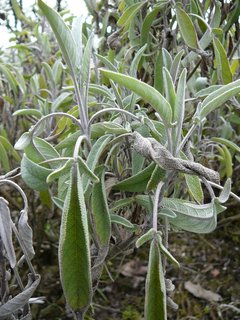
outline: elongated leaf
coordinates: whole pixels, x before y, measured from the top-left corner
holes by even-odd
[[[21,163],[21,174],[23,179],[27,185],[31,188],[35,190],[42,191],[48,189],[48,185],[46,181],[46,180],[48,176],[52,171],[52,170],[41,166],[32,161],[24,154]]]
[[[142,1],[144,2],[138,2],[134,4],[133,4],[126,9],[122,15],[118,20],[117,25],[121,27],[125,27],[126,30],[128,26],[129,26],[132,21],[137,13],[146,2],[147,1]]]
[[[166,216],[164,217],[174,218],[176,217],[176,213],[172,210],[167,208],[161,208],[160,212],[158,214],[159,217]]]
[[[162,50],[159,50],[156,55],[154,70],[154,88],[161,94],[163,94],[164,90],[163,83],[163,73],[162,75],[163,67],[163,57]]]
[[[224,153],[224,161],[226,172],[227,179],[228,178],[232,177],[233,170],[232,167],[233,163],[232,165],[232,158],[231,154],[228,149],[225,145],[222,146]]]
[[[240,11],[240,1],[238,0],[234,3],[234,7],[233,10],[230,10],[227,17],[226,22],[226,23],[223,28],[224,32],[227,32],[231,27],[234,23],[236,21],[239,19]]]
[[[170,104],[172,108],[172,112],[174,115],[174,108],[175,104],[176,96],[174,85],[172,79],[172,78],[169,71],[164,67],[163,68],[163,73],[164,85],[166,97],[167,100]]]
[[[21,215],[18,222],[18,227],[19,235],[25,246],[29,259],[31,260],[35,254],[35,252],[33,246],[33,235],[32,230],[28,223],[28,214],[26,210],[22,210],[21,213]]]
[[[108,98],[108,99],[113,101],[114,99],[114,97],[111,91],[105,86],[104,85],[90,84],[89,87],[89,94],[94,94],[92,95],[99,94],[100,94]]]
[[[97,58],[107,67],[108,67],[109,70],[116,72],[118,72],[118,70],[109,59],[101,55],[97,54],[96,53]]]
[[[152,11],[148,13],[143,22],[141,30],[141,45],[147,44],[148,42],[149,36],[149,32],[152,24],[155,18],[160,10],[160,8],[159,6],[155,8],[154,7]]]
[[[170,73],[173,81],[175,84],[178,74],[180,65],[182,56],[183,56],[184,50],[179,51],[178,53],[175,57],[172,63],[172,65],[170,69]]]
[[[130,221],[123,217],[115,214],[110,214],[111,222],[111,223],[115,223],[123,226],[127,228],[128,229],[135,229],[135,227]]]
[[[218,198],[218,201],[221,203],[225,203],[229,198],[231,191],[231,178],[228,178],[225,183],[224,187],[220,194]]]
[[[138,172],[142,170],[143,167],[145,162],[145,158],[134,150],[132,152],[132,175],[134,175],[138,173]]]
[[[8,139],[3,136],[0,136],[0,142],[7,152],[8,152],[12,155],[15,160],[19,162],[21,159],[21,158],[12,145],[9,141]]]
[[[59,107],[60,109],[61,105],[67,101],[67,98],[72,94],[69,92],[64,92],[60,94],[57,98],[52,104],[52,112],[55,112]]]
[[[31,20],[27,19],[27,18],[23,13],[21,8],[20,5],[19,5],[17,0],[11,0],[11,5],[18,20],[22,20],[24,23],[28,25],[31,24]]]
[[[161,257],[159,245],[156,239],[153,239],[151,243],[149,257],[148,270],[146,283],[145,306],[144,315],[146,320],[167,320],[166,297],[166,290]]]
[[[102,128],[103,129],[105,133],[110,133],[118,135],[121,134],[128,133],[129,131],[125,129],[122,125],[112,122],[103,121],[103,122],[98,123],[98,129]]]
[[[70,183],[64,205],[60,232],[59,249],[59,257],[60,275],[64,293],[68,304],[73,311],[78,311],[84,313],[90,304],[92,295],[90,261],[90,249],[88,229],[87,215],[83,192],[82,181],[77,164],[74,164],[71,172]]]
[[[190,18],[188,14],[181,8],[178,5],[176,8],[176,14],[177,20],[180,30],[182,36],[185,42],[190,48],[194,48],[197,49],[198,47],[198,42],[196,32],[193,23]]]
[[[201,205],[196,204],[196,203],[174,198],[166,198],[164,197],[161,203],[162,208],[168,208],[175,213],[175,218],[168,218],[168,220],[172,225],[184,230],[197,233],[208,233],[215,229],[217,220],[217,214],[223,212],[226,208],[220,204],[217,198],[210,203]],[[148,212],[152,213],[152,197],[145,195],[137,195],[135,198],[137,203],[146,208]],[[161,216],[162,209],[161,210],[159,215]]]
[[[185,111],[185,98],[186,80],[187,70],[185,69],[184,68],[180,76],[177,89],[176,100],[174,107],[174,109],[173,122],[177,121],[176,134],[176,143],[178,146],[179,141],[181,140],[182,128],[183,123],[184,119]]]
[[[73,147],[81,133],[78,131],[76,132],[75,132],[69,135],[64,139],[60,142],[59,143],[56,147],[56,150],[59,151],[65,148]]]
[[[134,197],[136,198],[135,199],[137,203],[138,204],[140,205],[148,211],[148,213],[152,213],[153,211],[153,200],[151,196],[149,195],[138,195]]]
[[[108,246],[111,234],[111,223],[109,210],[108,206],[106,193],[104,181],[105,172],[104,171],[101,173],[101,177],[99,182],[94,184],[92,190],[91,205],[92,209],[92,213],[94,225],[97,237],[101,246]]]
[[[16,80],[14,76],[8,67],[1,64],[0,65],[0,70],[4,75],[8,82],[12,90],[13,90],[14,96],[17,96],[18,92],[18,86]]]
[[[107,146],[112,137],[111,135],[105,135],[101,137],[94,143],[94,144],[88,156],[86,163],[89,169],[90,169],[93,173],[95,169],[101,155]],[[83,178],[83,186],[84,190],[86,190],[89,184],[90,180],[88,175],[84,175]]]
[[[14,297],[6,302],[6,303],[0,306],[0,319],[3,320],[7,319],[13,315],[13,313],[14,313],[20,309],[22,309],[29,301],[40,282],[40,275],[36,275],[34,282],[32,279],[33,275],[29,275],[29,278],[28,283],[24,290]]]
[[[126,179],[120,182],[113,186],[113,190],[119,190],[133,192],[142,192],[146,190],[147,184],[150,177],[155,167],[155,164],[153,163],[152,162],[149,166],[142,171],[137,174]]]
[[[62,75],[63,69],[63,65],[61,61],[61,59],[57,59],[59,60],[56,60],[52,68],[54,79],[56,84],[59,83],[60,80]]]
[[[82,85],[84,85],[89,82],[90,70],[90,61],[92,52],[93,38],[93,33],[91,33],[89,37],[86,45],[84,51],[82,59],[81,73],[82,77]]]
[[[172,59],[171,55],[168,50],[167,50],[164,48],[162,48],[163,65],[168,71],[171,69],[172,63],[173,62]]]
[[[85,162],[79,155],[77,159],[78,163],[80,172],[81,172],[87,175],[92,181],[97,183],[99,182],[99,178],[94,173],[88,166],[86,162]]]
[[[132,77],[127,76],[122,74],[102,69],[101,68],[101,72],[107,77],[126,87],[134,92],[140,96],[146,101],[151,104],[154,109],[158,112],[165,124],[169,125],[171,122],[172,118],[172,114],[171,107],[168,101],[154,88],[143,82]]]
[[[157,237],[157,239],[160,249],[161,252],[174,264],[178,267],[180,267],[179,263],[178,262],[172,255],[164,246],[162,242],[162,238],[160,234],[158,232]]]
[[[156,230],[152,228],[150,229],[144,234],[139,238],[138,239],[136,242],[136,247],[138,248],[148,241],[152,240],[154,236],[155,234],[156,236]]]
[[[214,38],[213,41],[215,55],[216,61],[216,67],[219,79],[221,80],[223,84],[227,84],[231,82],[232,82],[232,75],[228,58],[225,50],[223,46],[220,41],[216,38]]]
[[[0,163],[2,163],[2,165],[3,169],[7,172],[8,171],[10,171],[10,165],[7,153],[1,142],[0,143]]]
[[[75,40],[78,56],[78,65],[80,66],[82,61],[83,47],[82,30],[83,21],[83,17],[81,16],[73,19],[72,27],[71,32],[74,40]]]
[[[57,197],[52,197],[52,200],[55,205],[60,209],[63,210],[64,205],[64,201]]]
[[[222,87],[222,85],[212,85],[197,92],[196,95],[197,98],[202,97],[200,98],[205,97],[214,92]]]
[[[56,37],[61,50],[65,61],[69,67],[72,74],[74,74],[78,64],[78,56],[77,47],[71,32],[70,30],[65,23],[60,15],[43,1],[42,0],[38,0],[38,5],[41,10],[46,17]]]
[[[41,111],[37,110],[38,109],[34,109],[28,108],[30,109],[21,109],[16,111],[11,115],[16,116],[22,116],[27,115],[34,116],[40,119],[43,115],[42,115]]]
[[[0,197],[0,236],[7,254],[7,255],[11,268],[14,268],[16,264],[16,257],[12,240],[12,235],[11,218],[10,211],[8,205],[8,203],[4,198]]]
[[[49,175],[46,180],[47,183],[51,183],[53,181],[57,179],[68,172],[69,172],[71,167],[72,167],[73,159],[69,159],[63,166],[58,169],[55,170],[51,173]]]
[[[232,97],[240,92],[240,80],[237,80],[229,84],[223,86],[209,95],[208,96],[208,97],[204,99],[202,104],[202,108],[200,112],[200,115],[202,119],[208,115],[211,112],[223,104]]]
[[[132,62],[130,68],[129,72],[130,76],[135,77],[137,77],[137,72],[139,63],[145,50],[147,46],[147,44],[144,44],[136,53]]]
[[[128,197],[130,198],[126,198],[120,199],[114,202],[112,202],[112,204],[110,208],[110,212],[114,212],[125,207],[127,207],[133,203],[134,202],[134,198],[132,197]]]
[[[185,174],[185,177],[188,188],[189,193],[192,195],[193,199],[197,201],[200,205],[203,201],[204,197],[203,192],[200,181],[198,176],[191,175]]]
[[[48,81],[51,88],[54,88],[55,85],[55,81],[52,69],[48,63],[46,62],[42,62],[42,66],[46,74],[47,78]]]
[[[213,141],[219,143],[228,147],[232,149],[233,151],[240,152],[240,147],[236,144],[235,143],[224,138],[214,137],[210,139]]]
[[[156,165],[152,173],[147,185],[146,190],[149,191],[150,191],[157,187],[158,183],[164,179],[166,172],[165,170],[160,167],[161,166]]]

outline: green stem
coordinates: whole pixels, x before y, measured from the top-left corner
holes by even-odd
[[[158,211],[159,201],[161,197],[159,196],[163,193],[161,192],[164,185],[164,182],[161,181],[158,185],[156,190],[154,199],[153,216],[153,229],[157,231],[158,214]]]

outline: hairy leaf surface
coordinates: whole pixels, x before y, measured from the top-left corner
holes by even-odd
[[[84,198],[81,176],[77,164],[75,163],[72,168],[70,179],[70,183],[64,205],[61,225],[59,247],[59,260],[61,281],[66,299],[68,304],[75,312],[77,311],[84,312],[91,302],[92,291],[91,284],[90,255],[90,249],[88,229],[87,214]]]

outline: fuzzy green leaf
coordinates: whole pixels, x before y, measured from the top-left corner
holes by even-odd
[[[69,172],[73,162],[73,159],[69,159],[63,166],[58,169],[55,170],[51,173],[50,174],[47,178],[46,182],[49,183],[50,183],[55,180],[57,179],[68,172]]]
[[[149,191],[150,191],[157,187],[158,183],[164,179],[166,172],[165,170],[160,167],[161,166],[156,165],[152,173],[147,185],[146,190]]]
[[[177,126],[175,131],[176,139],[176,143],[178,146],[180,139],[181,141],[182,128],[185,112],[185,98],[186,80],[187,70],[185,69],[184,68],[179,78],[179,80],[177,90],[176,97],[173,114],[173,122],[177,121]]]
[[[225,49],[224,48],[220,41],[216,38],[214,38],[213,41],[215,55],[216,61],[216,67],[218,75],[218,77],[223,84],[227,84],[231,82],[232,82],[232,75],[230,66]]]
[[[62,219],[60,232],[59,249],[59,257],[60,275],[64,293],[68,304],[73,311],[84,313],[91,303],[92,293],[90,259],[90,249],[88,229],[87,215],[82,184],[82,180],[80,174],[77,164],[74,164],[70,176],[70,182],[66,198],[64,202],[64,206],[62,214]]]
[[[217,214],[225,210],[225,207],[218,205],[213,200],[211,203],[200,205],[194,203],[179,199],[169,198],[163,198],[162,205],[163,207],[168,208],[175,212],[176,216],[174,219],[170,218],[169,219],[170,224],[174,225],[178,228],[188,231],[198,233],[208,233],[212,231],[216,228],[217,222]]]
[[[92,215],[95,229],[98,240],[101,246],[108,246],[111,234],[111,223],[109,210],[108,206],[106,193],[104,181],[104,174],[105,176],[104,170],[99,181],[99,182],[94,184],[92,190],[91,204],[92,210]]]
[[[40,119],[43,115],[42,115],[41,111],[37,110],[38,109],[34,109],[28,108],[30,109],[21,109],[16,111],[11,115],[14,116],[23,116],[27,115],[34,116]]]
[[[143,45],[148,43],[149,36],[150,32],[149,33],[152,24],[155,18],[160,10],[160,7],[158,6],[148,13],[144,20],[142,24],[141,33],[141,43],[142,47]]]
[[[233,177],[232,176],[233,171],[232,167],[233,165],[232,160],[232,156],[230,152],[226,146],[224,145],[222,146],[224,153],[224,161],[226,173],[227,178]]]
[[[197,49],[198,47],[198,42],[196,32],[193,23],[190,18],[188,14],[181,8],[179,6],[177,7],[176,8],[176,14],[177,20],[180,30],[180,31],[185,42],[190,48],[194,48]]]
[[[218,201],[221,203],[225,203],[229,198],[231,191],[231,178],[228,178],[225,183],[224,187],[220,194],[218,198]]]
[[[3,170],[4,169],[6,172],[10,171],[10,165],[7,153],[1,142],[0,143],[0,163],[2,163]]]
[[[0,136],[0,142],[7,152],[12,155],[15,160],[19,162],[21,159],[21,158],[18,153],[14,148],[7,138],[3,137],[5,136]]]
[[[63,55],[63,57],[66,63],[70,69],[72,74],[75,72],[78,64],[78,56],[77,47],[71,32],[60,15],[53,9],[47,5],[44,1],[40,0],[38,0],[38,5],[41,10],[46,17],[55,35]]]
[[[145,310],[144,312],[146,320],[167,320],[166,295],[166,291],[165,282],[162,263],[160,250],[159,245],[156,239],[153,239],[151,243],[149,257],[148,270],[146,283],[145,304]]]
[[[130,6],[124,11],[122,15],[118,20],[117,24],[118,26],[127,28],[130,24],[134,18],[137,13],[146,2],[146,1],[142,2],[138,2]]]
[[[157,240],[160,248],[160,250],[172,263],[178,267],[180,267],[179,263],[178,262],[166,248],[163,244],[162,242],[162,238],[160,234],[158,232],[157,236]]]
[[[147,184],[150,177],[155,167],[155,164],[153,163],[152,162],[149,166],[137,174],[126,179],[120,182],[113,186],[113,190],[119,190],[133,192],[142,192],[146,190]]]
[[[111,220],[111,223],[115,223],[123,226],[127,228],[128,229],[135,229],[135,227],[130,221],[123,217],[115,214],[111,214],[110,216]]]
[[[167,101],[170,103],[172,110],[173,115],[174,113],[174,107],[176,99],[176,95],[174,86],[172,78],[168,70],[164,66],[163,68],[163,72],[164,88],[166,96]]]
[[[224,138],[214,137],[210,139],[213,141],[219,143],[228,147],[232,149],[233,151],[240,152],[240,147],[236,144],[235,143]]]
[[[0,70],[4,75],[8,82],[14,94],[14,96],[17,96],[18,92],[18,85],[14,75],[13,74],[7,66],[0,64]]]
[[[216,90],[210,94],[203,100],[202,107],[200,114],[201,120],[205,117],[211,112],[223,104],[232,97],[240,92],[240,80],[237,80],[233,82],[223,86],[217,90]]]
[[[17,141],[14,146],[15,149],[18,150],[24,150],[31,142],[31,137],[29,133],[30,132],[26,132],[21,135],[21,136]]]
[[[111,135],[103,135],[105,136],[101,136],[94,144],[89,154],[87,159],[86,164],[93,173],[99,161],[99,159],[101,155],[104,151],[112,137]],[[90,180],[89,175],[84,175],[83,178],[83,184],[84,190],[86,190],[90,182]]]
[[[192,195],[193,199],[197,201],[200,205],[203,201],[204,197],[202,187],[198,176],[191,175],[185,174],[185,177],[188,188],[189,193]]]
[[[153,239],[154,235],[156,234],[156,230],[152,228],[150,229],[144,234],[139,238],[138,239],[136,242],[136,247],[138,248],[142,246],[142,245],[148,241]]]
[[[49,186],[46,181],[48,175],[53,171],[49,169],[41,166],[31,160],[24,153],[21,163],[21,174],[23,179],[27,185],[31,188],[35,190],[40,191],[48,189]]]
[[[170,125],[172,118],[172,112],[171,107],[169,103],[156,89],[145,83],[132,77],[128,76],[118,73],[102,69],[101,68],[101,72],[108,78],[126,87],[134,92],[140,96],[146,101],[151,104],[153,108],[157,111],[162,119],[166,123],[164,124]]]

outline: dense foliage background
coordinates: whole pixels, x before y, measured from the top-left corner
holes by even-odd
[[[167,303],[177,310],[168,309],[168,319],[239,319],[240,306],[238,280],[240,270],[239,251],[239,169],[240,104],[239,23],[240,1],[144,1],[125,0],[119,1],[85,1],[89,11],[88,19],[74,19],[62,2],[57,0],[56,7],[61,16],[56,15],[41,0],[33,9],[34,16],[22,12],[22,1],[9,1],[17,24],[13,25],[8,22],[8,8],[3,6],[0,21],[6,21],[12,35],[10,48],[0,51],[0,154],[1,196],[8,201],[12,220],[34,246],[29,245],[33,269],[27,264],[15,264],[22,256],[16,235],[12,239],[16,258],[3,239],[6,232],[2,228],[0,245],[1,305],[5,304],[22,291],[26,285],[29,271],[35,277],[29,286],[35,290],[34,296],[41,297],[30,306],[33,319],[67,319],[73,316],[65,301],[68,289],[59,275],[59,243],[64,253],[64,242],[59,233],[63,212],[87,211],[90,238],[94,296],[92,304],[84,319],[143,319],[145,301],[154,301],[157,290],[145,289],[145,280],[153,261],[154,251],[149,255],[149,245],[145,244],[136,250],[135,242],[154,225],[153,211],[159,214],[156,230],[161,231],[164,245],[174,257],[162,254],[164,277],[172,281],[176,287]],[[158,162],[144,144],[151,143],[155,152],[153,139],[161,144],[173,158],[173,164]],[[18,216],[27,210],[31,231],[22,231]],[[78,204],[71,206],[79,190],[73,190],[83,176],[84,193]],[[14,319],[28,319],[29,310],[24,303],[14,315]],[[23,207],[18,188],[5,180],[14,181],[25,193],[28,203]],[[82,253],[89,248],[84,223],[80,223],[86,244],[78,243]],[[145,303],[145,319],[166,319],[150,312]],[[64,257],[60,252],[62,274],[75,273],[64,269]],[[8,212],[2,199],[0,210]],[[81,267],[88,273],[88,266],[83,263]],[[155,236],[150,235],[147,240],[154,242]],[[89,285],[88,280],[79,276],[80,280]],[[218,227],[215,223],[217,212],[223,212],[218,215]],[[78,160],[80,169],[72,168]],[[174,266],[175,258],[180,264],[180,268]],[[100,211],[108,213],[103,220]],[[37,274],[42,277],[37,287]],[[154,204],[154,199],[159,200],[160,206]],[[69,39],[69,32],[77,48]],[[197,164],[189,169],[189,162]],[[23,227],[30,228],[26,221]],[[220,186],[216,172],[220,175]],[[211,170],[205,172],[203,166]],[[65,291],[63,295],[61,280]]]

